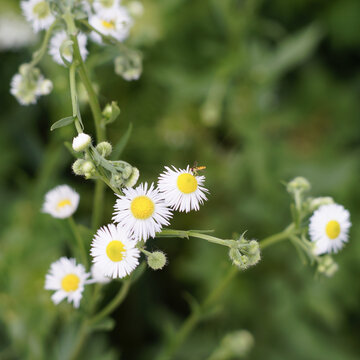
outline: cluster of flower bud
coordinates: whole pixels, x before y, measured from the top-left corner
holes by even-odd
[[[19,69],[19,73],[14,75],[11,81],[11,94],[14,95],[21,105],[35,104],[38,98],[43,95],[48,95],[52,91],[53,85],[51,81],[44,78],[39,69],[32,66],[28,64],[22,64]]]
[[[256,264],[261,260],[260,247],[258,241],[254,240],[249,240],[245,239],[243,235],[242,235],[239,240],[233,242],[230,248],[229,252],[229,256],[233,263],[242,270],[244,270],[251,266]]]
[[[317,268],[318,272],[323,274],[328,277],[332,277],[336,272],[338,270],[338,266],[337,264],[330,255],[324,255],[326,256],[319,257],[318,260],[318,266]]]
[[[298,192],[302,193],[303,192],[309,191],[311,189],[311,185],[307,179],[303,177],[297,177],[295,178],[287,184],[287,191],[292,194],[294,194]]]

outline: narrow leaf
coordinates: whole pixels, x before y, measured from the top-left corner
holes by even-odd
[[[72,116],[68,116],[70,117],[66,117],[59,120],[52,125],[50,129],[52,131],[58,128],[60,128],[68,125],[74,122],[74,117]]]
[[[132,132],[132,123],[130,123],[128,129],[115,146],[112,155],[112,159],[114,160],[118,159],[121,155],[127,144],[129,139]]]

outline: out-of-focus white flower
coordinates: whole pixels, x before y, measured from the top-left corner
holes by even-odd
[[[37,38],[31,30],[31,28],[28,23],[26,23],[22,17],[13,13],[9,12],[10,13],[4,13],[0,15],[0,51],[15,49],[31,45],[35,42]]]
[[[48,29],[55,19],[53,15],[51,14],[50,7],[48,2],[44,0],[30,0],[21,2],[21,7],[26,18],[32,25],[35,32],[37,32],[44,29]]]
[[[86,272],[84,266],[80,264],[76,265],[76,260],[72,258],[61,257],[58,261],[52,263],[49,272],[46,276],[45,287],[46,290],[55,290],[55,292],[52,296],[52,299],[55,304],[58,304],[67,297],[68,302],[73,304],[75,308],[79,307],[86,281],[90,274]]]
[[[50,191],[45,195],[45,201],[43,205],[42,212],[47,213],[56,218],[67,218],[71,216],[76,210],[78,206],[80,197],[79,194],[67,185],[61,185],[56,187]]]
[[[54,34],[50,41],[49,49],[49,53],[52,57],[55,62],[61,65],[65,66],[60,54],[61,45],[66,41],[70,39],[64,30],[63,30]],[[80,52],[82,60],[85,60],[88,54],[86,47],[87,39],[86,35],[80,32],[77,36]],[[65,59],[66,60],[71,63],[73,58],[72,46],[65,46],[63,50],[62,54]]]
[[[96,14],[101,14],[107,16],[111,16],[113,12],[117,11],[120,7],[120,1],[118,0],[94,0],[93,4],[93,8]]]
[[[102,34],[107,36],[111,36],[119,41],[124,41],[129,35],[130,29],[132,25],[132,20],[127,10],[123,7],[119,7],[119,8],[113,11],[109,14],[105,12],[98,13],[89,17],[89,21],[90,25],[94,27],[98,31]],[[102,43],[101,36],[97,33],[93,31],[90,36],[95,42]]]
[[[44,77],[37,68],[29,68],[28,65],[22,65],[20,68],[20,72],[14,75],[11,81],[10,88],[10,93],[18,100],[21,105],[35,104],[38,98],[43,95],[48,95],[51,91],[53,87],[52,82]]]
[[[109,277],[104,275],[104,272],[101,266],[97,263],[95,264],[93,264],[91,268],[91,275],[92,279],[90,279],[88,283],[98,283],[105,284],[110,282],[111,280],[111,278]]]

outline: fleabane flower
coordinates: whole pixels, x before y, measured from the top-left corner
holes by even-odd
[[[78,206],[79,202],[79,194],[67,185],[61,185],[56,187],[50,191],[45,195],[45,199],[42,210],[45,213],[47,213],[56,218],[67,218],[71,216],[76,210]]]
[[[69,40],[68,34],[63,30],[54,34],[50,41],[49,49],[49,53],[52,57],[55,62],[63,66],[65,66],[60,54],[60,50],[65,41]],[[86,47],[87,42],[87,38],[85,34],[79,33],[77,37],[80,53],[82,60],[85,60],[88,54]],[[73,58],[73,53],[72,46],[67,46],[63,48],[62,55],[67,61],[71,63]]]
[[[30,68],[26,65],[22,65],[19,72],[13,76],[10,86],[10,93],[17,99],[20,104],[25,106],[36,103],[38,98],[43,95],[48,95],[52,91],[53,85],[49,79],[45,79],[44,77],[37,68]]]
[[[119,7],[115,10],[109,13],[105,12],[101,12],[90,17],[89,16],[89,21],[90,25],[94,27],[98,31],[104,35],[111,36],[120,41],[124,41],[128,37],[132,24],[132,20],[127,10],[123,7]],[[98,43],[102,43],[101,36],[97,33],[93,31],[90,36],[94,41]]]
[[[348,240],[348,233],[351,226],[349,211],[345,209],[342,205],[336,204],[331,204],[327,205],[324,205],[314,212],[310,219],[309,230],[310,239],[315,243],[315,254],[320,255],[325,253],[338,252]]]
[[[199,210],[200,207],[207,198],[205,194],[209,191],[203,187],[205,176],[196,176],[188,165],[186,169],[177,169],[173,166],[172,168],[166,167],[164,172],[158,177],[158,189],[163,194],[165,201],[173,210],[177,210],[181,212],[188,212],[192,210]]]
[[[27,20],[31,23],[33,28],[35,32],[37,32],[44,29],[48,29],[55,19],[53,15],[51,14],[50,7],[48,2],[44,0],[29,0],[27,1],[22,1],[21,6],[23,13]]]
[[[118,195],[114,209],[113,221],[117,223],[122,227],[132,236],[138,241],[142,240],[146,241],[150,237],[155,237],[156,232],[159,232],[164,225],[169,225],[169,220],[172,216],[171,210],[167,206],[158,190],[154,188],[154,184],[151,184],[149,188],[147,183],[141,184],[134,189],[132,188],[123,188],[124,195]]]
[[[94,10],[96,14],[112,15],[113,12],[118,10],[120,7],[120,1],[118,0],[94,0],[93,5]]]
[[[52,301],[56,304],[58,304],[67,297],[68,302],[73,304],[75,308],[79,307],[86,281],[90,274],[85,272],[85,267],[80,264],[76,265],[76,260],[72,258],[61,257],[58,261],[52,263],[49,272],[46,276],[45,285],[45,290],[55,290],[55,292],[52,296]]]
[[[91,245],[91,250],[90,252],[93,257],[93,262],[97,272],[97,277],[101,274],[105,277],[118,278],[122,278],[130,274],[139,264],[140,251],[136,247],[136,241],[128,236],[127,232],[119,225],[110,224],[99,229],[95,235]]]
[[[91,270],[91,275],[92,279],[89,280],[89,283],[97,283],[106,284],[110,282],[111,280],[111,278],[107,276],[104,275],[103,268],[97,263],[96,263],[92,265]]]

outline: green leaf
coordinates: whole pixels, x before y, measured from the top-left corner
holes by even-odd
[[[60,128],[68,125],[74,122],[75,118],[73,116],[69,116],[61,119],[57,121],[51,126],[50,130],[52,131],[58,128]]]
[[[114,160],[118,159],[121,155],[128,142],[129,139],[132,132],[132,123],[130,123],[128,129],[115,146],[112,155],[112,159]]]
[[[92,328],[93,330],[106,331],[110,331],[114,328],[115,324],[115,320],[109,317],[106,317],[99,322],[93,325]]]

